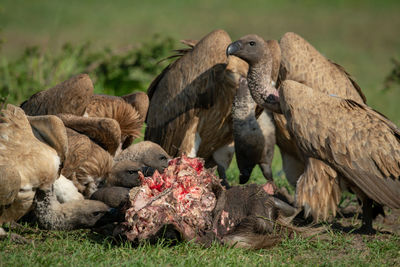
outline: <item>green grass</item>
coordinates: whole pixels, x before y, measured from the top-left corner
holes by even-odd
[[[53,266],[57,265],[86,266],[219,266],[279,266],[283,265],[300,266],[314,266],[318,265],[331,266],[346,265],[363,266],[367,265],[376,266],[394,266],[400,264],[400,256],[398,248],[400,244],[400,238],[396,236],[386,236],[364,237],[338,234],[328,234],[320,238],[308,239],[297,236],[291,239],[286,239],[280,244],[271,249],[251,251],[227,247],[216,244],[206,248],[190,242],[180,243],[174,246],[169,246],[167,242],[161,240],[155,245],[145,244],[134,247],[129,243],[113,244],[110,240],[84,229],[79,231],[63,232],[54,231],[50,232],[43,231],[25,236],[35,240],[33,244],[16,244],[5,240],[0,242],[0,266]]]

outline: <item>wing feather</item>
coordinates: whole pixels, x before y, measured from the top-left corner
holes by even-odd
[[[191,51],[189,51],[172,63],[153,81],[148,90],[150,101],[149,109],[146,122],[147,126],[145,135],[145,139],[159,144],[171,155],[177,155],[180,147],[180,142],[184,140],[185,134],[190,126],[190,122],[194,116],[201,118],[208,115],[203,112],[216,104],[216,99],[223,94],[220,83],[221,83],[227,62],[227,58],[224,51],[231,41],[227,33],[221,30],[216,30],[209,34],[197,43]],[[223,101],[229,101],[228,98]],[[172,138],[174,141],[168,140]]]
[[[281,105],[285,115],[288,119],[288,125],[290,129],[296,136],[296,141],[300,148],[307,156],[314,157],[323,161],[333,168],[352,184],[358,187],[371,198],[381,204],[394,208],[400,208],[400,154],[399,129],[391,122],[383,116],[367,106],[354,101],[330,96],[293,81],[284,81],[281,88]]]
[[[310,87],[329,94],[334,94],[341,97],[354,100],[360,103],[365,102],[365,97],[359,87],[345,70],[343,67],[327,59],[322,55],[309,43],[297,34],[288,31],[281,39],[280,44],[282,56],[281,66],[285,71],[286,75],[286,79],[296,81],[304,84]]]

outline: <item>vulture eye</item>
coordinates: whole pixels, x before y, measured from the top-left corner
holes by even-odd
[[[255,46],[257,44],[255,43],[257,42],[251,41],[249,42],[250,46]]]
[[[167,156],[161,155],[163,156],[160,156],[159,160],[163,161],[168,159],[165,157]]]
[[[101,213],[99,212],[93,212],[92,214],[93,216],[97,216]]]
[[[138,172],[135,170],[127,170],[128,174],[134,174]]]

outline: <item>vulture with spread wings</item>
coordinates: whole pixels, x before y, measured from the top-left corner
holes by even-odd
[[[214,161],[213,152],[228,145],[233,142],[232,129],[232,120],[231,111],[233,99],[236,93],[239,77],[246,77],[248,65],[243,61],[235,57],[227,58],[225,51],[231,40],[227,33],[222,30],[217,30],[210,33],[197,43],[194,41],[190,42],[192,48],[171,64],[153,81],[148,90],[150,102],[147,118],[147,125],[145,139],[160,144],[168,154],[174,157],[185,153],[189,156],[205,158],[208,164]]]

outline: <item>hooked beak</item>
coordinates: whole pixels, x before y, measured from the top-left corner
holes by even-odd
[[[228,57],[230,55],[235,55],[235,54],[239,49],[240,51],[241,45],[242,44],[238,41],[236,41],[232,43],[227,47],[226,52],[226,56]]]

